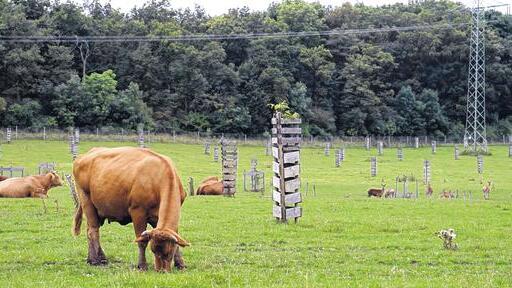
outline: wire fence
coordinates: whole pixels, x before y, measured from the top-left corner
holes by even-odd
[[[324,147],[329,143],[330,147],[377,147],[381,142],[384,147],[415,147],[416,143],[420,146],[431,147],[434,140],[437,146],[463,144],[463,140],[455,137],[414,136],[303,136],[301,145],[307,147]],[[259,135],[249,135],[241,133],[215,133],[198,131],[194,132],[187,132],[162,129],[152,130],[143,130],[145,143],[167,143],[200,144],[210,143],[214,144],[222,139],[228,139],[235,140],[242,145],[265,146],[270,144],[270,133]],[[8,137],[8,127],[0,129],[0,143],[8,142],[9,137],[10,141],[21,140],[67,141],[72,133],[76,133],[76,129],[36,128],[26,128],[10,127],[10,136]],[[140,139],[141,132],[134,129],[127,129],[107,127],[90,129],[79,128],[80,141],[101,142],[128,142],[137,143]],[[512,134],[487,138],[489,145],[505,145],[512,144]]]

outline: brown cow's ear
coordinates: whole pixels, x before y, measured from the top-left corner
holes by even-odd
[[[151,231],[145,231],[134,241],[140,243],[145,242],[149,242],[149,241],[151,238]]]

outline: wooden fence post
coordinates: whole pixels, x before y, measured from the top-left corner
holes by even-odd
[[[194,196],[195,195],[194,184],[194,179],[191,177],[190,176],[188,181],[189,187],[189,194],[190,196]]]

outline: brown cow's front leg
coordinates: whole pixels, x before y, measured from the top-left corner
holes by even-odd
[[[179,246],[178,246],[174,255],[174,266],[179,270],[184,270],[186,267],[185,263],[183,259],[181,250]]]
[[[103,265],[107,264],[107,260],[105,255],[100,245],[100,241],[99,230],[100,226],[99,219],[96,209],[88,197],[84,195],[83,200],[82,207],[87,218],[87,222],[88,226],[87,230],[88,242],[88,254],[87,263],[94,265]]]
[[[145,211],[134,209],[130,209],[130,214],[134,227],[136,239],[140,237],[142,233],[146,230],[147,226],[146,214]],[[144,271],[148,270],[145,253],[148,242],[144,241],[137,241],[139,250],[138,265],[138,269]]]

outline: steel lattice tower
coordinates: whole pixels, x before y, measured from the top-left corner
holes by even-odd
[[[478,2],[478,6],[472,10],[472,24],[470,42],[470,52],[468,78],[467,110],[464,140],[465,150],[477,153],[487,151],[486,127],[485,120],[485,33],[484,7],[480,7]]]

